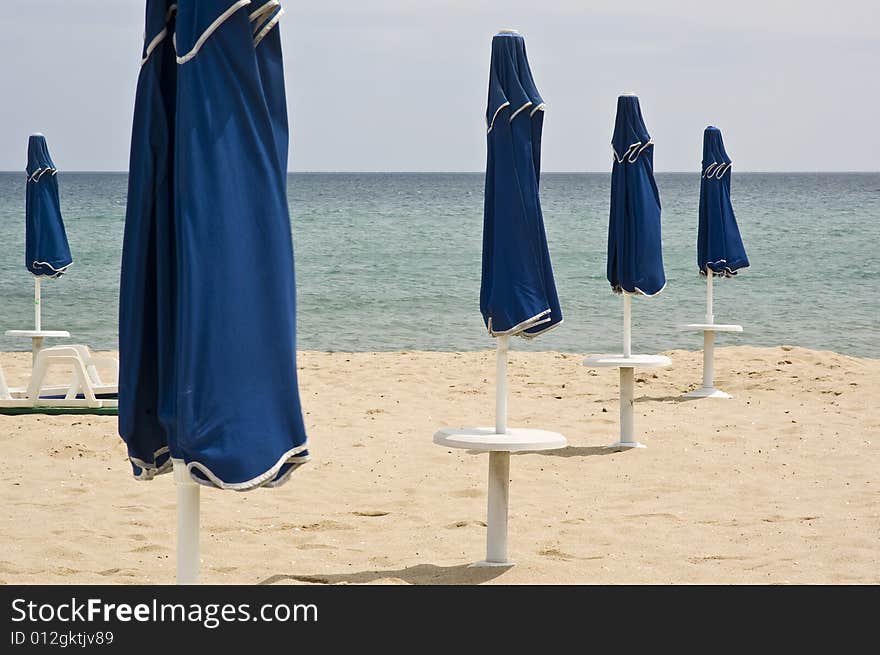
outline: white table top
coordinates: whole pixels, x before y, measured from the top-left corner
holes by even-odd
[[[65,338],[70,338],[70,333],[66,331],[50,330],[8,330],[5,332],[6,336],[17,337],[40,338],[48,337]]]
[[[670,358],[662,355],[654,355],[634,354],[629,357],[625,357],[621,354],[615,354],[613,355],[601,355],[588,357],[583,360],[583,365],[587,367],[596,368],[612,367],[613,368],[657,368],[670,366],[672,362]]]
[[[479,427],[475,428],[445,428],[436,432],[433,438],[434,443],[442,446],[490,452],[494,451],[507,452],[548,450],[562,448],[567,446],[567,441],[563,435],[543,430],[526,428],[509,428],[506,434],[497,434],[494,427]]]
[[[729,332],[743,332],[743,326],[731,324],[717,324],[699,323],[697,324],[693,324],[679,325],[678,328],[681,331],[689,331],[687,330],[702,331]]]

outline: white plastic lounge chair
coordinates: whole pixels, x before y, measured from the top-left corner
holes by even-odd
[[[118,380],[118,363],[116,359],[108,357],[95,357],[85,345],[65,345],[41,349],[37,354],[29,383],[26,388],[9,388],[0,367],[0,409],[33,408],[113,408],[118,406],[118,399],[105,397],[119,393],[117,383],[109,384],[104,382],[98,373],[97,364],[110,364],[116,372]],[[67,385],[50,385],[44,384],[50,370],[58,365],[72,369],[71,379]]]

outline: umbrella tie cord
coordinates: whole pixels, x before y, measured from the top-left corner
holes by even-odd
[[[177,57],[177,64],[184,64],[192,60],[197,54],[213,33],[225,22],[241,8],[251,4],[251,0],[238,0],[217,17],[202,33],[196,41],[191,50],[184,55]]]
[[[720,163],[714,162],[707,167],[703,173],[702,177],[708,179],[714,178],[719,180],[729,171],[732,166],[732,162],[724,162]]]
[[[644,144],[640,141],[630,145],[622,156],[618,155],[612,143],[611,147],[615,160],[618,164],[626,163],[635,163],[644,150],[654,145],[654,139],[650,138]]]
[[[283,8],[279,8],[276,12],[273,17],[269,19],[254,37],[254,47],[258,46],[265,37],[279,22],[281,17],[284,13]],[[274,3],[278,6],[278,2]],[[259,24],[257,26],[259,29]]]
[[[50,167],[46,167],[38,169],[32,174],[28,176],[28,182],[38,182],[45,173],[50,172],[53,176],[57,174],[57,169]]]
[[[499,113],[505,108],[510,106],[510,102],[506,101],[498,107],[493,116],[492,120],[488,123],[487,134],[491,133],[494,126],[495,121]]]
[[[150,42],[146,47],[141,62],[142,67],[146,64],[153,52],[164,40],[168,34],[168,25],[178,9],[178,5],[175,3],[170,6],[167,11],[165,17],[165,26]],[[176,41],[174,45],[176,52]]]

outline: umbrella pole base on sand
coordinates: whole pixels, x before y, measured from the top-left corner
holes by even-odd
[[[712,275],[707,275],[707,308],[705,323],[688,324],[679,326],[679,330],[686,331],[702,331],[704,336],[703,361],[703,382],[702,387],[682,395],[682,398],[690,399],[715,398],[728,399],[732,396],[714,387],[714,341],[716,332],[726,332],[739,333],[743,332],[742,326],[731,324],[718,324],[714,323],[713,304],[713,290]]]
[[[178,585],[198,585],[200,569],[199,541],[200,525],[200,485],[192,479],[184,461],[177,459],[173,459],[173,472],[177,495],[177,544],[176,581]]]
[[[475,428],[445,428],[436,432],[433,438],[434,443],[446,447],[489,453],[489,466],[487,512],[487,536],[486,559],[471,565],[477,567],[507,567],[515,565],[508,557],[508,532],[510,465],[511,452],[551,450],[568,446],[564,435],[543,430],[524,428],[508,428],[506,424],[507,414],[507,356],[509,344],[509,336],[498,336],[496,400],[496,426]]]
[[[647,447],[635,439],[634,418],[634,372],[636,368],[659,368],[671,366],[671,358],[660,355],[631,354],[631,296],[624,293],[624,353],[620,355],[603,355],[588,357],[583,360],[584,366],[591,368],[618,368],[620,372],[620,435],[618,441],[606,447],[618,451]]]

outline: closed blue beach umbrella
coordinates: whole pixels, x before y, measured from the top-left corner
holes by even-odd
[[[57,169],[50,155],[45,137],[41,133],[29,136],[26,173],[25,252],[25,267],[34,277],[34,330],[10,330],[5,333],[9,336],[22,336],[32,339],[32,361],[35,366],[38,354],[46,337],[69,337],[70,333],[63,331],[42,330],[42,315],[41,284],[43,279],[56,279],[62,276],[73,263],[61,212]]]
[[[563,321],[551,266],[539,196],[541,144],[544,110],[544,103],[535,85],[528,62],[524,38],[514,31],[503,31],[493,37],[487,112],[487,167],[485,187],[482,275],[480,308],[487,327],[492,336],[514,336],[533,337],[552,329]]]
[[[613,153],[607,264],[607,278],[614,292],[623,294],[623,354],[590,356],[583,361],[590,368],[618,368],[620,372],[620,438],[610,446],[613,450],[645,447],[634,438],[634,372],[636,368],[656,368],[669,366],[672,360],[662,355],[632,354],[632,296],[655,296],[665,288],[666,280],[662,257],[660,197],[653,175],[653,158],[654,144],[643,119],[638,97],[631,94],[619,95],[611,146]]]
[[[146,33],[135,106],[120,295],[120,338],[119,431],[127,446],[135,477],[146,481],[173,468],[178,486],[178,582],[198,580],[198,487],[193,483],[240,491],[281,485],[308,457],[296,370],[294,264],[286,190],[288,131],[279,23],[282,12],[278,0],[147,0]]]
[[[684,398],[730,398],[730,395],[714,387],[714,342],[716,332],[738,333],[743,331],[742,326],[735,324],[715,323],[713,277],[733,277],[739,270],[750,266],[731,203],[730,194],[732,161],[725,149],[721,133],[717,127],[708,126],[704,132],[699,211],[699,221],[697,245],[697,261],[700,274],[706,277],[706,311],[704,323],[685,324],[680,329],[702,331],[704,336],[703,363],[703,386],[684,394]]]
[[[708,126],[704,133],[701,184],[700,188],[699,225],[697,247],[698,266],[701,274],[706,276],[710,270],[716,275],[731,277],[740,269],[748,267],[749,263],[731,203],[730,192],[732,162],[725,149],[721,132],[717,127]]]
[[[496,407],[494,428],[444,428],[435,433],[434,442],[442,446],[489,453],[489,484],[487,500],[487,532],[486,559],[477,566],[511,566],[507,553],[508,509],[511,452],[548,450],[566,447],[567,441],[562,434],[531,428],[509,428],[507,424],[507,371],[510,336],[534,337],[560,325],[562,317],[552,271],[538,192],[540,173],[541,139],[545,106],[531,74],[523,37],[515,30],[501,30],[492,40],[487,112],[487,163],[484,204],[483,251],[480,307],[488,332],[497,339],[496,364]]]
[[[57,169],[50,155],[45,137],[39,133],[30,136],[28,146],[27,178],[26,187],[26,248],[25,265],[29,272],[38,277],[55,278],[60,277],[72,264],[72,258],[61,213],[57,173]]]
[[[631,95],[622,95],[618,99],[612,146],[614,153],[608,243],[607,278],[615,292],[652,296],[661,292],[666,284],[662,255],[661,236],[661,208],[659,194],[653,175],[653,142],[643,120],[638,97]]]
[[[294,263],[286,191],[288,130],[278,21],[282,11],[277,1],[185,0],[147,0],[146,33],[135,106],[120,295],[120,434],[127,444],[135,477],[147,480],[176,466],[200,484],[241,491],[280,484],[308,457],[296,372]]]

